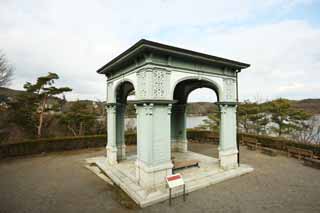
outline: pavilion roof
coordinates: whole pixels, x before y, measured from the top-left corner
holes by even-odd
[[[194,60],[220,66],[227,67],[240,70],[247,68],[251,65],[249,64],[224,58],[206,54],[194,51],[181,48],[160,43],[144,39],[142,39],[136,43],[128,49],[97,70],[98,74],[110,74],[119,67],[126,64],[131,61],[134,61],[137,57],[142,55],[146,53],[150,53],[155,52],[163,54],[170,56],[178,56],[183,57],[190,60]]]

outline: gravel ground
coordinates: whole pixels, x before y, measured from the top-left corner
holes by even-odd
[[[168,207],[168,201],[142,209],[138,207],[119,189],[109,185],[84,167],[84,159],[90,157],[104,154],[104,148],[77,151],[73,151],[4,160],[0,161],[0,213],[41,212],[65,212],[69,213],[96,212],[177,212],[288,212],[320,212],[320,170],[303,166],[300,161],[282,156],[272,157],[261,154],[255,151],[249,151],[241,146],[241,161],[254,167],[255,171],[249,174],[190,193],[187,197],[187,201],[183,202],[182,197],[174,198],[172,207]],[[217,157],[217,147],[209,144],[190,144],[189,148],[193,151]],[[134,150],[135,146],[128,149]]]

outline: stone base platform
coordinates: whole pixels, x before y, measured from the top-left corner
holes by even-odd
[[[152,191],[148,191],[139,185],[138,184],[135,176],[136,172],[135,161],[137,156],[128,156],[127,159],[115,165],[110,165],[104,156],[102,157],[98,157],[87,159],[87,162],[91,164],[94,163],[117,185],[129,195],[136,203],[142,207],[145,207],[169,199],[169,189],[166,187],[160,187]],[[206,187],[210,185],[218,183],[228,179],[243,175],[253,171],[253,168],[242,163],[239,168],[225,171],[219,167],[219,163],[218,159],[204,155],[188,151],[187,153],[173,152],[172,155],[176,161],[191,160],[196,159],[200,161],[200,168],[194,167],[178,170],[177,172],[183,175],[186,186],[186,193]],[[173,189],[173,195],[182,194],[182,188]]]

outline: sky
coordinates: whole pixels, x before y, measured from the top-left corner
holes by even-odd
[[[96,70],[138,41],[143,38],[167,44],[244,62],[251,64],[250,68],[243,70],[239,75],[239,92],[240,100],[264,101],[282,97],[292,99],[319,98],[320,84],[320,0],[242,0],[234,1],[200,0],[196,1],[186,0],[126,0],[67,0],[0,0],[0,49],[15,68],[14,79],[9,88],[22,89],[25,82],[35,82],[36,78],[51,72],[59,73],[60,79],[56,82],[57,86],[69,86],[74,90],[65,96],[72,101],[77,99],[104,100],[106,95],[105,76],[96,74]],[[191,93],[188,101],[216,101],[215,95],[210,89],[198,89]]]

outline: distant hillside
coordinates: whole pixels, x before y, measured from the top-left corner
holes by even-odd
[[[218,108],[216,104],[209,102],[194,102],[192,103],[188,103],[187,106],[187,115],[192,116],[207,115],[214,112],[218,110]]]
[[[295,101],[294,102],[294,106],[297,108],[302,109],[310,113],[315,114],[320,114],[320,99],[303,99],[305,100]]]
[[[217,106],[213,103],[207,102],[197,102],[193,103],[188,103],[187,109],[187,113],[189,116],[196,115],[206,115],[211,113],[217,110]],[[302,100],[296,101],[292,101],[293,106],[299,109],[301,109],[312,114],[320,114],[320,99],[304,99]]]
[[[195,102],[191,103],[187,103],[187,113],[189,116],[193,116],[206,115],[211,113],[217,110],[217,106],[213,103],[209,102]],[[313,114],[320,114],[320,99],[305,99],[297,101],[294,100],[292,101],[293,105],[297,108],[302,109]],[[26,91],[15,90],[7,88],[0,87],[0,96],[13,97],[20,94],[25,92]],[[135,116],[135,111],[134,106],[130,104],[127,109],[127,115],[130,116]],[[97,102],[88,100],[84,100],[82,101],[91,105],[94,103],[99,106],[99,108],[103,109],[103,106],[104,102]],[[69,109],[70,105],[73,102],[68,102],[65,106],[64,105],[65,109]],[[57,99],[59,98],[55,98],[53,99]]]
[[[2,87],[0,87],[0,96],[4,96],[11,97],[16,96],[20,94],[25,93],[25,91],[11,89]]]
[[[217,105],[213,103],[207,102],[195,102],[193,103],[188,103],[187,109],[187,113],[189,116],[196,115],[206,115],[218,110]],[[297,101],[292,101],[293,106],[299,109],[305,110],[307,112],[314,114],[320,114],[320,99],[305,99]]]
[[[9,98],[9,100],[14,100],[15,97],[22,94],[26,93],[26,91],[10,89],[8,88],[0,87],[0,100],[4,99],[4,100]],[[61,99],[57,97],[51,97],[50,99],[49,97],[48,103],[55,103],[59,101],[61,101]]]

